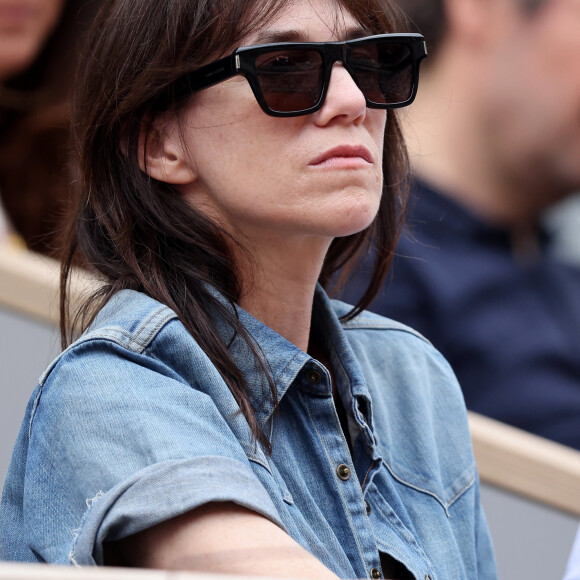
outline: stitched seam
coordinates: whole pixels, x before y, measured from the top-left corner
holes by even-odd
[[[396,475],[386,462],[382,461],[393,478],[397,480],[398,482],[419,492],[423,493],[432,497],[442,506],[445,511],[446,515],[449,517],[448,509],[444,501],[435,493],[425,489],[419,487],[408,482]]]
[[[41,396],[43,393],[43,385],[39,385],[39,393],[35,399],[34,404],[32,409],[28,427],[28,437],[29,443],[32,436],[32,427],[35,417],[40,401]]]
[[[387,323],[376,322],[368,320],[369,321],[362,321],[354,322],[350,321],[342,327],[345,331],[352,330],[380,330],[404,333],[413,336],[431,344],[427,338],[420,333],[410,328],[402,327],[395,325],[391,325]]]
[[[368,476],[373,467],[375,463],[374,459],[366,472],[362,483],[361,488],[362,489],[364,490]]]
[[[450,507],[462,496],[464,492],[468,489],[475,483],[476,479],[475,474],[449,501],[448,503],[448,507]]]
[[[383,462],[389,472],[398,482],[412,489],[430,496],[437,500],[444,509],[447,517],[450,517],[449,508],[466,490],[474,484],[475,480],[475,475],[447,502],[440,498],[436,493],[413,484],[403,479],[396,474],[387,463],[383,459]]]
[[[157,332],[169,321],[174,318],[178,318],[176,314],[166,307],[162,307],[149,317],[146,323],[139,328],[135,337],[125,329],[116,327],[112,329],[115,332],[103,332],[111,327],[106,327],[98,331],[90,332],[76,341],[59,354],[47,368],[39,379],[39,386],[42,387],[54,369],[66,354],[81,345],[96,340],[102,340],[109,341],[134,352],[142,352],[148,345]],[[162,318],[149,333],[145,342],[138,342],[139,334],[144,333],[144,327],[157,315],[165,310],[167,310],[167,315]],[[128,342],[120,340],[119,336],[127,338]],[[138,349],[134,349],[133,345],[137,345]]]
[[[128,349],[135,350],[133,347],[134,344],[138,346],[142,351],[146,348],[152,339],[167,322],[173,318],[177,318],[176,314],[168,308],[164,306],[155,311],[138,329],[131,339],[127,347]],[[149,326],[154,319],[160,316],[165,311],[166,315],[160,318],[153,327],[149,328]],[[144,334],[145,339],[141,341],[141,339]]]

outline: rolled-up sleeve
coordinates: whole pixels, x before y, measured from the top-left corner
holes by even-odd
[[[192,373],[201,372],[205,382],[214,381],[215,398],[185,379],[155,357],[129,350],[110,339],[86,340],[64,354],[45,379],[39,390],[30,422],[23,507],[28,545],[41,559],[55,563],[102,564],[103,543],[130,535],[210,502],[233,502],[248,508],[283,526],[268,493],[255,474],[237,434],[232,431],[232,421],[244,421],[240,414],[224,415],[224,409],[235,405],[227,387],[213,366],[204,367],[204,358],[192,362]],[[216,398],[225,403],[218,408]]]

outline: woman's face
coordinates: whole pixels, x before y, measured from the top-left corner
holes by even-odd
[[[0,0],[0,81],[7,79],[23,71],[31,64],[41,51],[45,41],[56,25],[64,4],[64,0]]]
[[[259,107],[246,79],[239,76],[195,94],[184,120],[186,152],[191,179],[179,186],[187,201],[223,222],[229,230],[256,249],[279,242],[309,237],[327,248],[333,238],[359,232],[371,223],[379,207],[383,183],[382,162],[386,111],[367,109],[363,95],[341,63],[335,63],[325,103],[318,112],[300,117],[277,118],[266,115]],[[277,19],[258,34],[245,39],[244,45],[267,43],[280,38],[291,41],[327,41],[344,40],[360,29],[360,25],[333,0],[297,0],[290,3]]]

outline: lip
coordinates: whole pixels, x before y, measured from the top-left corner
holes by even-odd
[[[341,161],[342,160],[354,162],[358,161],[367,164],[373,164],[374,160],[372,155],[368,149],[362,145],[341,145],[327,150],[310,161],[309,166],[319,166]]]

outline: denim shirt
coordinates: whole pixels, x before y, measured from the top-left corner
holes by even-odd
[[[345,438],[336,410],[330,375],[323,365],[239,308],[240,319],[260,347],[277,388],[279,410],[275,413],[267,381],[239,337],[231,342],[230,351],[251,385],[251,403],[274,451],[268,456],[254,441],[247,423],[217,369],[169,308],[135,291],[121,291],[104,307],[86,333],[55,360],[42,377],[29,402],[4,487],[0,517],[0,559],[82,565],[103,564],[103,543],[125,537],[209,502],[235,502],[271,520],[342,578],[379,578],[382,552],[403,563],[417,580],[496,579],[491,542],[480,503],[478,482],[462,394],[448,365],[424,338],[401,324],[366,312],[343,324],[338,320],[350,307],[332,300],[318,287],[313,312],[313,330],[324,338],[338,392],[347,414]],[[219,331],[226,340],[228,331],[222,323]]]

